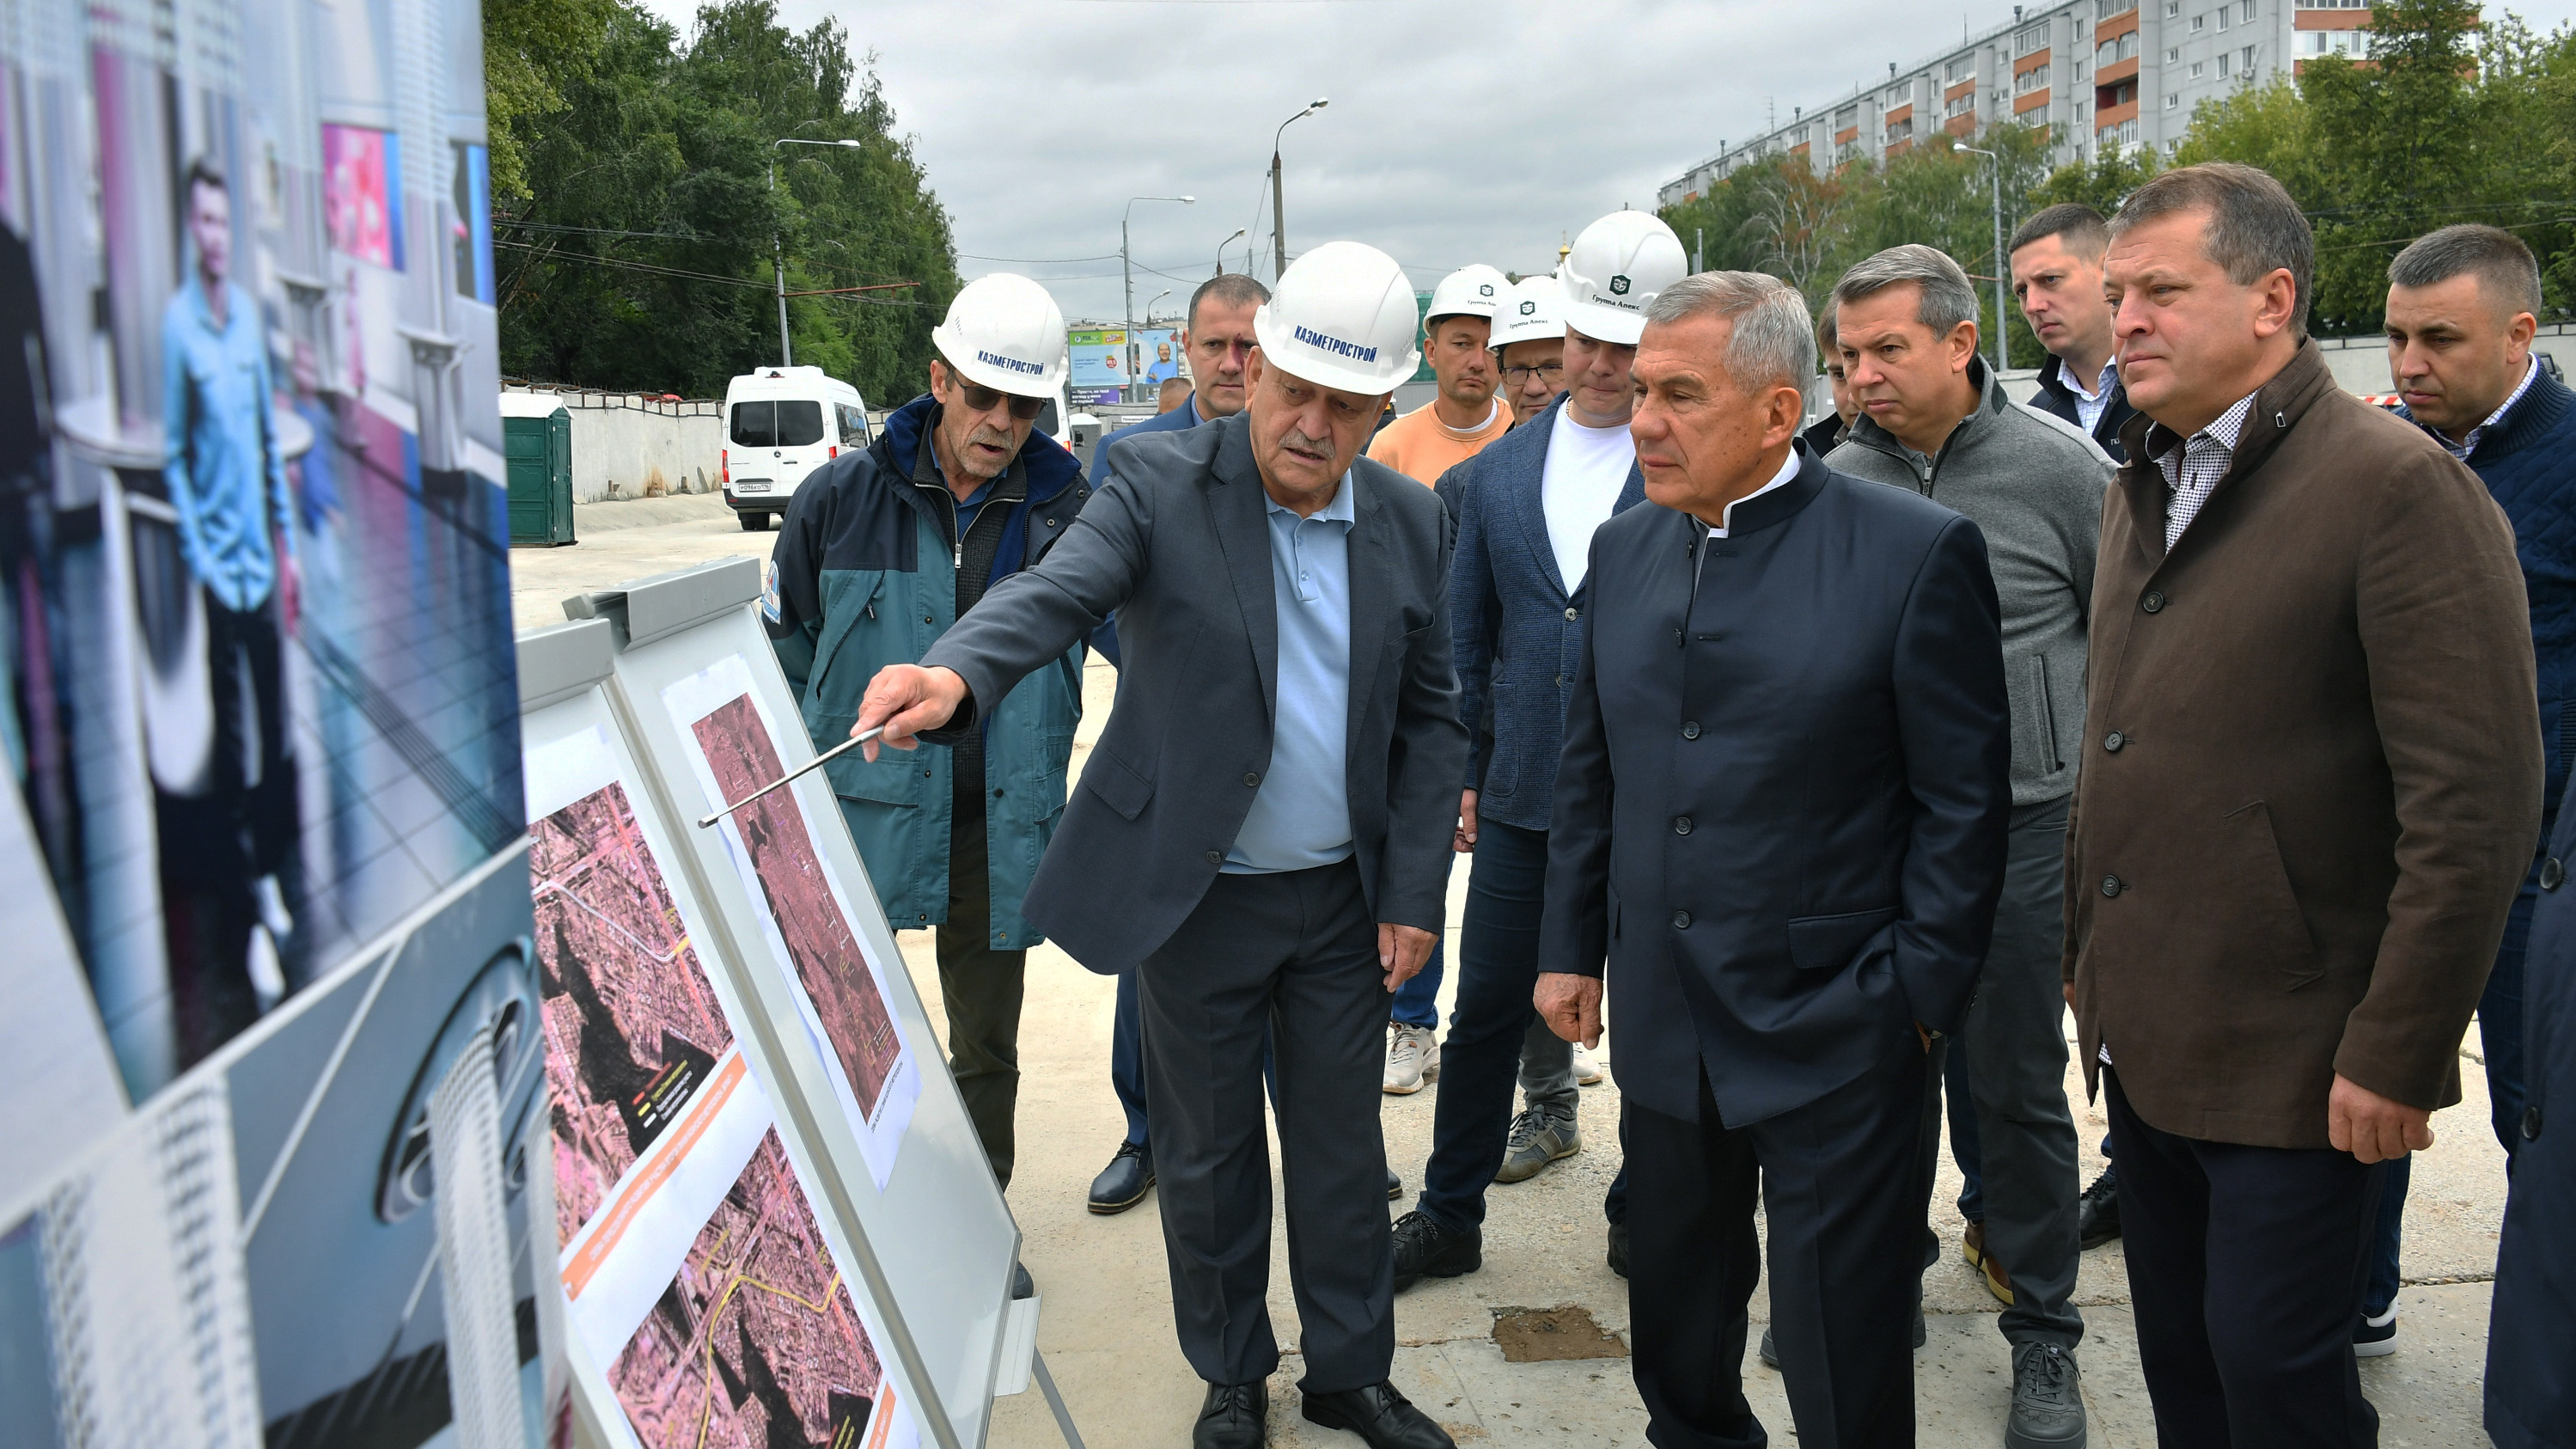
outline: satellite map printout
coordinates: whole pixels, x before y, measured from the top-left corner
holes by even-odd
[[[641,1443],[649,1449],[765,1449],[786,1444],[835,1449],[898,1449],[911,1438],[908,1413],[897,1412],[880,1358],[776,1133],[771,1130],[688,1250],[680,1268],[606,1376]]]
[[[634,1161],[688,1108],[734,1037],[622,784],[613,781],[535,821],[530,858],[555,1142],[559,1243],[568,1245]]]

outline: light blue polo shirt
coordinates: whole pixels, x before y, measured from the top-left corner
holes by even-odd
[[[1331,502],[1307,519],[1265,495],[1278,635],[1277,696],[1271,757],[1248,815],[1221,869],[1225,873],[1273,873],[1333,864],[1351,857],[1354,846],[1348,803],[1347,750],[1350,665],[1350,603],[1348,538],[1355,521],[1354,482],[1346,472]]]

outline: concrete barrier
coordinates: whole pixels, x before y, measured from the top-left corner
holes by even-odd
[[[522,383],[504,383],[503,393],[547,393],[567,409],[571,420],[573,494],[577,503],[717,492],[719,487],[723,438],[720,400],[685,400],[665,395],[614,393]]]

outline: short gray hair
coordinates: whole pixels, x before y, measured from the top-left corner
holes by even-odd
[[[2412,288],[2429,287],[2467,272],[2476,275],[2483,297],[2507,318],[2524,311],[2539,315],[2543,304],[2540,272],[2534,253],[2523,240],[2500,228],[2479,224],[2458,224],[2433,231],[2407,246],[2393,261],[2388,271],[2391,285]]]
[[[1950,256],[1928,245],[1909,243],[1886,249],[1854,265],[1838,282],[1832,293],[1832,304],[1838,309],[1894,286],[1912,284],[1917,287],[1917,319],[1937,339],[1947,337],[1962,322],[1977,322],[1980,312],[1976,293],[1964,270]]]
[[[2114,242],[2132,227],[2167,215],[2197,210],[2209,213],[2202,240],[2204,252],[2237,286],[2250,286],[2275,270],[2289,270],[2295,287],[2291,323],[2293,334],[2303,338],[2313,294],[2315,247],[2312,228],[2280,181],[2258,168],[2230,162],[2205,162],[2157,174],[2130,195],[2107,225]]]
[[[1244,273],[1221,273],[1199,285],[1192,293],[1185,311],[1185,326],[1194,327],[1199,309],[1204,302],[1214,299],[1220,306],[1241,307],[1257,307],[1268,302],[1271,296],[1270,290],[1251,275]]]
[[[1690,275],[1664,288],[1644,309],[1648,324],[1674,324],[1696,316],[1714,315],[1732,324],[1722,363],[1737,386],[1750,390],[1763,385],[1783,385],[1803,389],[1816,373],[1815,339],[1803,297],[1785,281],[1765,274],[1735,271],[1713,271]]]

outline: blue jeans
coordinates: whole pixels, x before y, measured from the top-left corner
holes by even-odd
[[[1435,938],[1434,949],[1425,967],[1394,993],[1390,1015],[1396,1023],[1417,1028],[1432,1028],[1438,1024],[1437,999],[1445,973],[1445,932],[1442,938]]]
[[[2490,1097],[2491,1125],[2506,1152],[2509,1178],[2521,1140],[2519,1125],[2525,1106],[2524,1028],[2522,992],[2525,954],[2538,890],[2536,869],[2525,881],[2515,901],[2498,954],[2477,1009]],[[2386,1312],[2401,1285],[2400,1262],[2403,1211],[2411,1172],[2411,1156],[2391,1163],[2374,1228],[2369,1273],[2363,1305],[2365,1316],[2376,1317]]]

